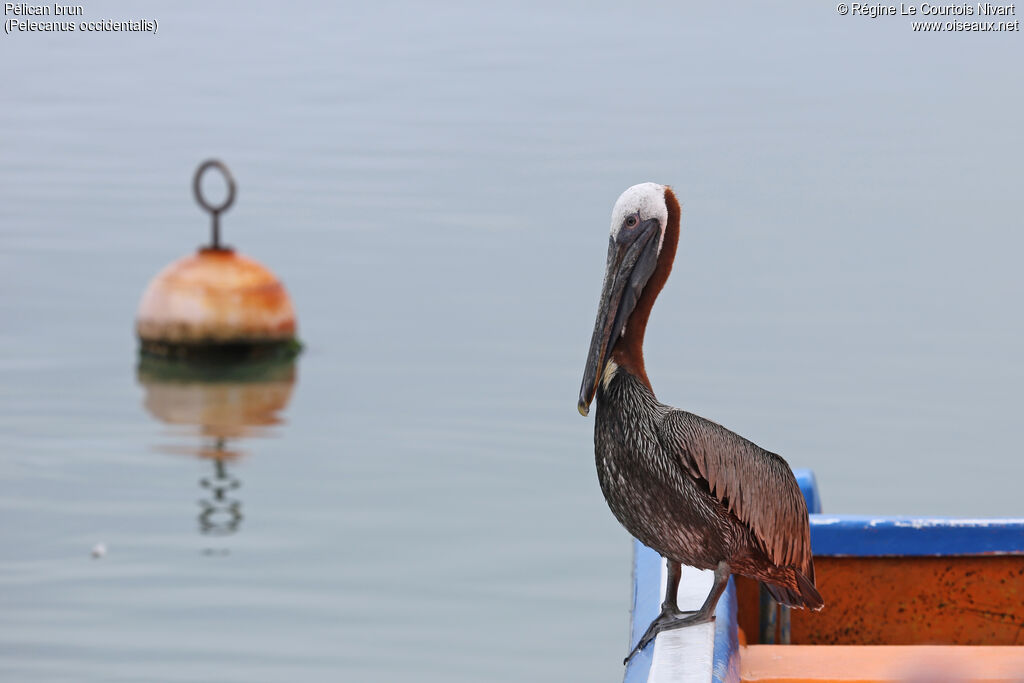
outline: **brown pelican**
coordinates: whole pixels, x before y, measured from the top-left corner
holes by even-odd
[[[651,642],[661,631],[712,621],[716,604],[733,572],[761,581],[778,603],[820,610],[824,602],[815,587],[806,504],[791,469],[781,458],[713,422],[663,404],[655,396],[645,370],[642,346],[650,311],[671,270],[679,238],[680,206],[670,187],[645,182],[627,189],[614,204],[605,278],[578,402],[579,412],[586,417],[596,394],[595,449],[597,472],[604,497],[616,518],[634,537],[666,558],[668,569],[666,595],[659,613],[625,661]],[[675,604],[682,564],[714,571],[714,586],[697,612],[681,612]]]

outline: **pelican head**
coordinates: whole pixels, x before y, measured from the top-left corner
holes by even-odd
[[[627,324],[645,288],[658,266],[669,222],[670,206],[674,207],[675,219],[678,223],[678,205],[670,188],[656,183],[648,182],[629,187],[619,198],[613,207],[606,270],[594,329],[585,368],[578,404],[579,413],[586,416],[596,393],[598,381],[603,374],[617,342],[626,334]],[[672,254],[666,254],[669,261],[674,257],[674,242]]]

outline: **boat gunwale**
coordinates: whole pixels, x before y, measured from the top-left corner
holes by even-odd
[[[976,518],[822,514],[819,492],[813,470],[797,468],[794,472],[808,506],[813,554],[820,557],[915,557],[1024,555],[1024,518]],[[662,576],[665,561],[658,553],[633,539],[633,601],[631,613],[630,646],[634,645],[660,609]],[[738,622],[735,582],[731,579],[716,609],[710,680],[716,683],[738,683],[740,679]],[[657,641],[631,659],[625,670],[624,683],[650,682]]]

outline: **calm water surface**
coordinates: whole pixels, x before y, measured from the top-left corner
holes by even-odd
[[[630,562],[627,538],[605,507],[593,472],[591,422],[576,415],[575,402],[602,274],[610,207],[623,188],[646,179],[673,184],[684,203],[683,236],[676,269],[655,310],[648,336],[648,370],[662,399],[717,420],[818,474],[827,511],[1020,516],[1020,418],[1024,336],[1021,195],[1024,105],[1021,35],[919,35],[899,18],[860,19],[786,3],[753,13],[655,2],[643,6],[416,4],[147,3],[87,3],[85,19],[152,17],[160,34],[0,36],[0,240],[0,679],[41,681],[435,681],[618,680],[626,642]],[[293,293],[306,346],[293,375],[254,395],[269,397],[256,422],[224,440],[174,411],[217,395],[238,400],[248,388],[162,384],[137,375],[132,319],[142,289],[156,270],[206,240],[207,223],[188,193],[197,162],[216,155],[230,163],[241,189],[224,221],[227,241],[272,266]],[[109,548],[102,560],[89,557],[99,541]],[[234,454],[216,470],[217,447]]]

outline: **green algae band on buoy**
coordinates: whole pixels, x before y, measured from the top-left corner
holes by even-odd
[[[221,161],[209,160],[200,165],[194,177],[193,187],[197,203],[212,215],[212,241],[193,254],[172,263],[157,274],[143,293],[137,314],[136,327],[143,355],[190,361],[231,361],[295,356],[300,346],[296,338],[296,320],[291,301],[284,287],[272,272],[259,263],[220,243],[219,215],[235,201],[235,183],[227,167]],[[217,168],[227,181],[228,195],[220,206],[211,205],[204,199],[200,185],[201,176],[211,168]]]

